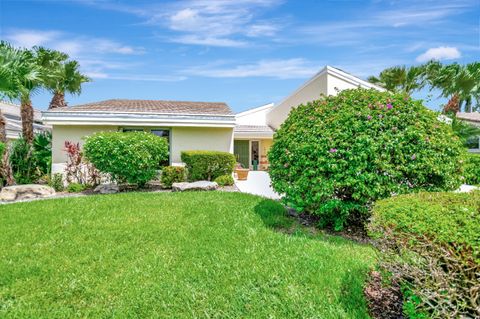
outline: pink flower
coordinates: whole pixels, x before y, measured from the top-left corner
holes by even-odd
[[[368,115],[367,118],[369,120],[373,119],[372,118],[372,116]]]
[[[387,105],[387,109],[389,109],[389,110],[393,108],[393,105],[389,103]]]
[[[337,149],[336,148],[332,148],[328,151],[331,153],[333,153],[337,152]]]

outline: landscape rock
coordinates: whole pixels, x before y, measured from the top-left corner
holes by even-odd
[[[115,184],[99,184],[94,190],[95,193],[106,194],[111,194],[118,193],[119,191],[119,186]]]
[[[461,185],[459,189],[454,192],[461,193],[466,193],[471,192],[475,190],[480,190],[480,187],[475,186],[471,185],[470,185],[465,184]]]
[[[20,185],[8,186],[1,189],[0,196],[0,201],[12,201],[29,199],[50,197],[55,195],[55,190],[51,187],[46,185],[28,184],[26,185]]]
[[[190,183],[188,182],[174,183],[172,185],[172,191],[202,191],[206,191],[215,190],[218,188],[218,184],[216,182],[204,181],[198,181]]]

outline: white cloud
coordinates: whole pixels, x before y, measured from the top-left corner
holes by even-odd
[[[232,66],[219,66],[220,63],[197,67],[190,68],[182,71],[184,74],[208,77],[221,78],[234,78],[257,77],[267,77],[281,79],[306,78],[314,74],[319,70],[320,65],[301,58],[291,58],[293,59],[277,60],[262,60],[255,63]]]
[[[57,31],[49,31],[27,30],[15,30],[6,36],[7,39],[11,41],[14,46],[30,48],[34,46],[41,46],[46,44],[52,41],[60,36],[60,33]]]
[[[204,38],[194,35],[187,35],[171,38],[170,41],[172,42],[186,44],[203,45],[207,46],[226,47],[244,47],[248,45],[248,43],[244,41],[230,39],[226,38],[216,37],[204,37]]]
[[[429,49],[425,52],[417,57],[416,60],[418,62],[426,62],[432,60],[447,60],[456,59],[461,57],[461,54],[459,50],[455,47],[439,46],[441,47],[431,48]]]

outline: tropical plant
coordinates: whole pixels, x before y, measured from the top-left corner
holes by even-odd
[[[471,112],[480,108],[480,62],[475,62],[464,65],[456,63],[448,65],[443,65],[437,61],[432,61],[426,64],[424,71],[427,80],[431,87],[441,90],[441,96],[450,99],[447,104],[448,110],[459,111],[463,109],[466,112]]]
[[[0,87],[3,95],[11,99],[16,99],[20,100],[21,104],[22,134],[28,144],[32,144],[34,136],[33,123],[34,115],[31,100],[31,95],[42,87],[43,81],[41,74],[41,68],[36,62],[34,54],[30,51],[26,49],[18,49],[14,48],[9,44],[5,42],[0,42],[0,54],[5,55],[0,63],[2,66],[0,71],[1,77],[1,81],[4,82]]]
[[[86,160],[80,146],[80,143],[74,143],[66,140],[64,144],[65,148],[64,149],[67,155],[67,161],[65,169],[66,181],[69,183],[77,183],[85,185],[90,185],[92,186],[100,184],[100,173],[90,162]]]
[[[101,172],[110,175],[112,179],[118,182],[135,184],[142,187],[157,175],[157,170],[161,169],[161,163],[168,159],[168,143],[166,139],[147,132],[100,132],[87,137],[84,146],[84,153],[86,158]]]
[[[65,93],[76,94],[80,94],[82,84],[91,80],[79,72],[79,63],[76,61],[67,61],[68,55],[61,52],[40,47],[36,47],[35,50],[37,62],[42,69],[43,80],[45,88],[53,94],[52,100],[49,105],[49,109],[68,106],[65,100]]]
[[[395,94],[373,90],[356,89],[342,91],[337,97],[330,96],[294,108],[275,134],[272,147],[268,153],[272,185],[279,194],[284,194],[283,201],[291,207],[318,216],[322,225],[333,224],[334,228],[341,229],[350,217],[367,217],[369,207],[375,200],[397,194],[413,192],[421,190],[435,191],[456,189],[461,183],[461,157],[465,151],[449,125],[438,120],[438,114],[423,106],[421,101],[416,101],[401,94]]]
[[[478,147],[478,139],[480,135],[480,128],[470,124],[464,121],[459,119],[455,116],[452,116],[452,127],[453,131],[460,139],[464,145],[464,146],[469,148],[473,145]],[[474,148],[476,147],[471,147]]]
[[[57,192],[63,191],[65,188],[63,180],[63,174],[59,173],[55,173],[50,177],[48,181],[48,185],[52,187]]]
[[[374,84],[376,84],[392,92],[403,93],[410,95],[415,91],[417,91],[423,88],[425,84],[423,77],[424,72],[423,70],[423,66],[413,66],[409,67],[403,66],[395,66],[384,70],[380,73],[378,77],[372,76],[368,77],[368,81]]]

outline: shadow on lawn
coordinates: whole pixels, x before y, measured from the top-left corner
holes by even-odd
[[[287,236],[292,236],[327,242],[336,246],[350,245],[354,244],[359,245],[363,245],[337,235],[332,235],[312,226],[307,226],[300,224],[298,220],[288,214],[285,208],[279,203],[272,200],[264,199],[257,204],[254,209],[255,213],[259,215],[266,227]],[[369,270],[368,267],[356,266],[345,274],[341,281],[341,290],[339,296],[339,300],[346,313],[351,314],[358,314],[358,309],[362,308],[367,310],[365,300],[363,296],[363,290],[366,276]]]

